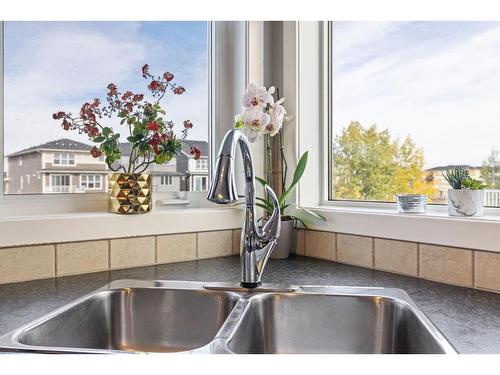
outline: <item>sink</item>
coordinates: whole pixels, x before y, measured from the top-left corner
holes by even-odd
[[[118,280],[0,338],[0,350],[51,353],[141,353],[147,352],[240,353],[457,353],[437,329],[401,289],[311,286],[285,287],[269,286],[251,291],[235,285],[216,286],[200,282]]]
[[[402,300],[378,296],[355,295],[287,294],[270,293],[252,297],[249,302],[248,306],[228,343],[230,350],[236,353],[278,353],[282,354],[293,353],[388,353],[406,354],[427,353],[446,353],[444,349],[424,322],[407,303]]]
[[[137,285],[133,287],[119,287],[115,285],[109,290],[99,291],[45,318],[20,332],[15,338],[18,343],[29,347],[62,348],[79,351],[84,349],[103,351],[160,352],[176,352],[193,350],[204,346],[212,341],[239,298],[235,293],[218,291],[181,289],[168,289],[160,287],[146,288]]]

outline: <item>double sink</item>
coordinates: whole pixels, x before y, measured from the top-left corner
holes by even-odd
[[[51,353],[134,353],[149,352],[226,353],[456,353],[453,348],[438,330],[401,289],[308,286],[292,287],[271,286],[252,291],[235,286],[197,282],[118,280],[0,338],[0,350]]]

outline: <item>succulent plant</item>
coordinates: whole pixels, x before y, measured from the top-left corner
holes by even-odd
[[[446,170],[442,175],[447,181],[453,189],[462,189],[475,190],[482,189],[486,186],[481,183],[481,181],[471,178],[468,170],[463,166],[459,166],[454,168]]]

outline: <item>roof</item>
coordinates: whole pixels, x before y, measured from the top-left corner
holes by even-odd
[[[477,169],[482,167],[468,165],[462,164],[457,164],[453,165],[438,166],[431,168],[425,170],[427,171],[435,171],[446,170],[461,167],[463,167],[467,169]]]
[[[209,146],[207,141],[191,140],[186,140],[182,144],[182,151],[186,154],[190,156],[191,146],[195,146],[199,148],[201,152],[202,156],[209,156]],[[119,147],[122,155],[127,156],[131,154],[132,144],[130,143],[121,143]]]
[[[12,153],[6,156],[9,157],[36,152],[44,150],[59,150],[82,151],[86,151],[90,150],[92,146],[84,143],[72,140],[72,139],[65,138],[51,141],[35,146]]]

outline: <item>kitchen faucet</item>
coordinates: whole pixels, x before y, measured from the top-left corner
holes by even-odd
[[[240,245],[241,277],[241,286],[245,288],[255,288],[260,286],[262,273],[269,258],[277,243],[279,237],[281,224],[279,203],[274,191],[266,184],[265,189],[274,207],[272,214],[260,231],[257,223],[256,214],[255,180],[253,160],[248,139],[239,129],[232,129],[226,133],[219,151],[211,183],[207,196],[209,201],[219,204],[230,204],[238,201],[238,197],[235,179],[235,158],[237,145],[240,146],[244,166],[245,184],[245,216],[243,224]]]

